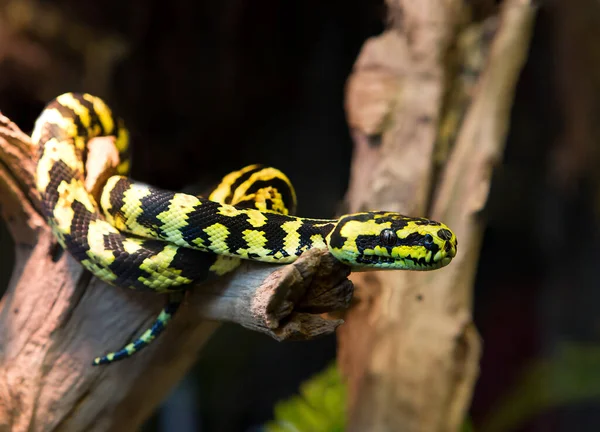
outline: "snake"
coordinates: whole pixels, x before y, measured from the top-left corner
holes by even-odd
[[[288,177],[277,169],[256,164],[228,174],[208,197],[166,190],[130,178],[130,143],[128,129],[101,98],[85,93],[65,93],[48,102],[36,121],[31,135],[35,156],[35,186],[39,195],[42,212],[58,244],[94,276],[113,286],[168,295],[168,300],[151,327],[125,347],[94,359],[92,365],[108,364],[129,357],[151,343],[165,328],[182,301],[182,293],[190,287],[231,272],[243,260],[282,264],[291,263],[309,249],[324,249],[353,271],[386,270],[434,270],[448,265],[457,253],[456,235],[444,224],[427,218],[411,217],[389,211],[367,211],[343,215],[334,219],[314,219],[294,215],[296,203],[295,191]],[[113,174],[104,184],[99,195],[94,196],[85,186],[86,165],[90,139],[103,136],[112,138],[120,157]]]

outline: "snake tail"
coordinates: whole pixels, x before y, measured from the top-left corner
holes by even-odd
[[[129,357],[146,347],[162,333],[183,302],[184,292],[169,294],[169,298],[168,302],[163,308],[151,327],[135,340],[119,350],[94,359],[92,365],[97,366],[112,363]]]

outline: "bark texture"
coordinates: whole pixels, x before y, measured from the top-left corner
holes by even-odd
[[[350,211],[378,208],[415,215],[427,215],[448,224],[457,234],[459,254],[447,268],[428,273],[384,272],[351,275],[359,302],[346,316],[347,323],[339,329],[339,363],[349,382],[349,431],[456,431],[461,427],[478,373],[481,343],[471,320],[472,290],[484,224],[482,217],[494,168],[501,159],[516,82],[526,57],[535,10],[528,0],[505,0],[496,16],[490,15],[483,22],[473,22],[465,2],[430,0],[418,1],[388,0],[390,29],[365,44],[348,83],[346,107],[355,142],[355,152],[347,201]]]

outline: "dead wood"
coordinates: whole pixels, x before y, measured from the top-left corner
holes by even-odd
[[[350,211],[374,208],[428,216],[446,222],[458,235],[458,255],[448,267],[434,272],[380,272],[353,275],[358,303],[346,315],[346,324],[339,329],[339,364],[349,382],[349,431],[458,431],[469,406],[478,371],[481,343],[471,320],[472,289],[484,225],[483,215],[493,170],[501,158],[517,79],[526,57],[535,10],[528,0],[505,0],[500,10],[499,24],[478,80],[474,86],[473,96],[465,99],[463,112],[448,104],[449,87],[456,85],[460,70],[452,56],[457,34],[469,26],[463,1],[420,1],[388,0],[390,28],[382,35],[365,43],[348,83],[346,106],[355,141],[351,183],[347,198]],[[455,115],[456,138],[451,147],[439,152],[443,124],[448,115]]]

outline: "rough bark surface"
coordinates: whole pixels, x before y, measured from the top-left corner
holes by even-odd
[[[434,272],[380,272],[353,275],[358,303],[346,316],[347,323],[339,329],[339,363],[349,382],[349,431],[456,431],[461,427],[478,373],[481,342],[471,319],[472,288],[483,230],[481,213],[485,206],[492,173],[502,154],[516,82],[526,56],[535,10],[528,0],[506,0],[499,10],[498,24],[488,52],[483,43],[483,68],[476,83],[465,88],[474,92],[465,99],[463,109],[450,103],[451,87],[459,85],[462,60],[452,59],[460,33],[470,26],[463,2],[431,0],[420,1],[388,0],[391,27],[382,35],[366,42],[348,82],[346,107],[355,142],[351,184],[347,199],[351,211],[376,208],[428,216],[446,223],[458,234],[458,255],[448,267]],[[439,149],[447,137],[442,126],[453,115],[457,131],[451,148]]]
[[[279,266],[245,263],[237,271],[225,278],[191,289],[184,305],[164,334],[148,348],[129,359],[104,367],[91,367],[91,361],[95,356],[120,347],[149,326],[165,300],[160,296],[114,288],[94,278],[58,246],[39,212],[39,200],[33,184],[33,147],[28,137],[0,113],[0,209],[16,244],[16,263],[9,288],[0,303],[0,431],[44,431],[53,430],[128,431],[135,430],[195,361],[200,349],[221,321],[230,321],[267,334],[278,340],[309,339],[333,332],[342,321],[321,314],[346,308],[352,296],[353,286],[347,278],[349,270],[324,251],[311,251],[291,265]],[[105,140],[91,149],[97,167],[87,166],[99,180],[115,165],[112,147]]]

